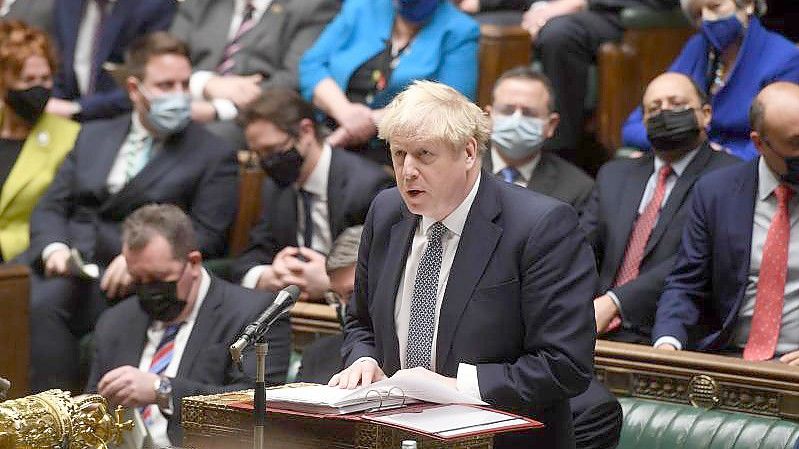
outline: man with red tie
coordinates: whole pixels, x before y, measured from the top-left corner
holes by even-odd
[[[697,182],[676,264],[659,302],[653,336],[656,347],[663,349],[683,349],[739,352],[746,360],[769,360],[777,358],[784,363],[799,364],[799,246],[789,244],[796,235],[799,224],[796,190],[799,186],[799,84],[780,82],[765,87],[756,98],[750,110],[751,138],[761,157],[748,163],[719,170]]]
[[[690,197],[697,181],[704,173],[737,162],[736,158],[711,148],[705,130],[711,119],[711,109],[702,93],[688,76],[676,73],[666,73],[653,80],[646,89],[642,102],[645,124],[654,149],[642,158],[611,161],[600,170],[592,195],[584,208],[580,223],[595,251],[600,275],[594,302],[597,331],[602,338],[633,343],[651,344],[650,333],[654,318],[657,299],[662,291],[665,279],[673,267]]]

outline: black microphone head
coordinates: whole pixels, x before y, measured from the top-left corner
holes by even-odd
[[[295,285],[290,285],[283,289],[283,291],[289,294],[291,298],[291,302],[296,302],[299,297],[301,292],[299,287]]]

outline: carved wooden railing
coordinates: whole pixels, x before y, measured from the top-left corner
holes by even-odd
[[[799,367],[793,367],[777,362],[751,362],[733,357],[685,351],[670,352],[640,345],[635,345],[599,340],[596,345],[595,366],[597,376],[616,396],[629,396],[688,404],[706,408],[716,408],[733,411],[780,417],[786,419],[799,420]]]

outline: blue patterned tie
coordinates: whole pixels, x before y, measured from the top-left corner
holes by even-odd
[[[443,254],[442,237],[447,229],[441,222],[435,222],[428,231],[428,244],[419,263],[412,296],[406,355],[406,368],[423,367],[431,370],[431,355],[435,322],[435,315],[439,277]]]
[[[516,168],[512,167],[507,167],[499,171],[504,180],[509,183],[514,183],[519,178],[520,174]]]

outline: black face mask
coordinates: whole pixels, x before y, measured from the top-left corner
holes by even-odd
[[[663,152],[678,152],[691,150],[697,146],[700,130],[695,114],[694,109],[690,108],[679,111],[664,110],[647,120],[646,124],[647,136],[654,149]]]
[[[43,86],[39,85],[23,90],[8,90],[6,97],[5,102],[18,116],[27,122],[32,125],[36,123],[44,111],[53,90]]]
[[[295,182],[299,177],[300,172],[304,159],[295,147],[286,151],[278,153],[274,153],[261,160],[261,166],[265,173],[274,180],[276,184],[282,188],[287,187]]]
[[[170,322],[176,319],[186,306],[186,301],[177,298],[177,281],[157,281],[144,284],[139,284],[136,289],[140,307],[146,313],[154,320],[165,322]]]
[[[785,157],[784,160],[786,164],[787,168],[787,172],[781,176],[781,181],[794,185],[799,185],[799,157]]]

